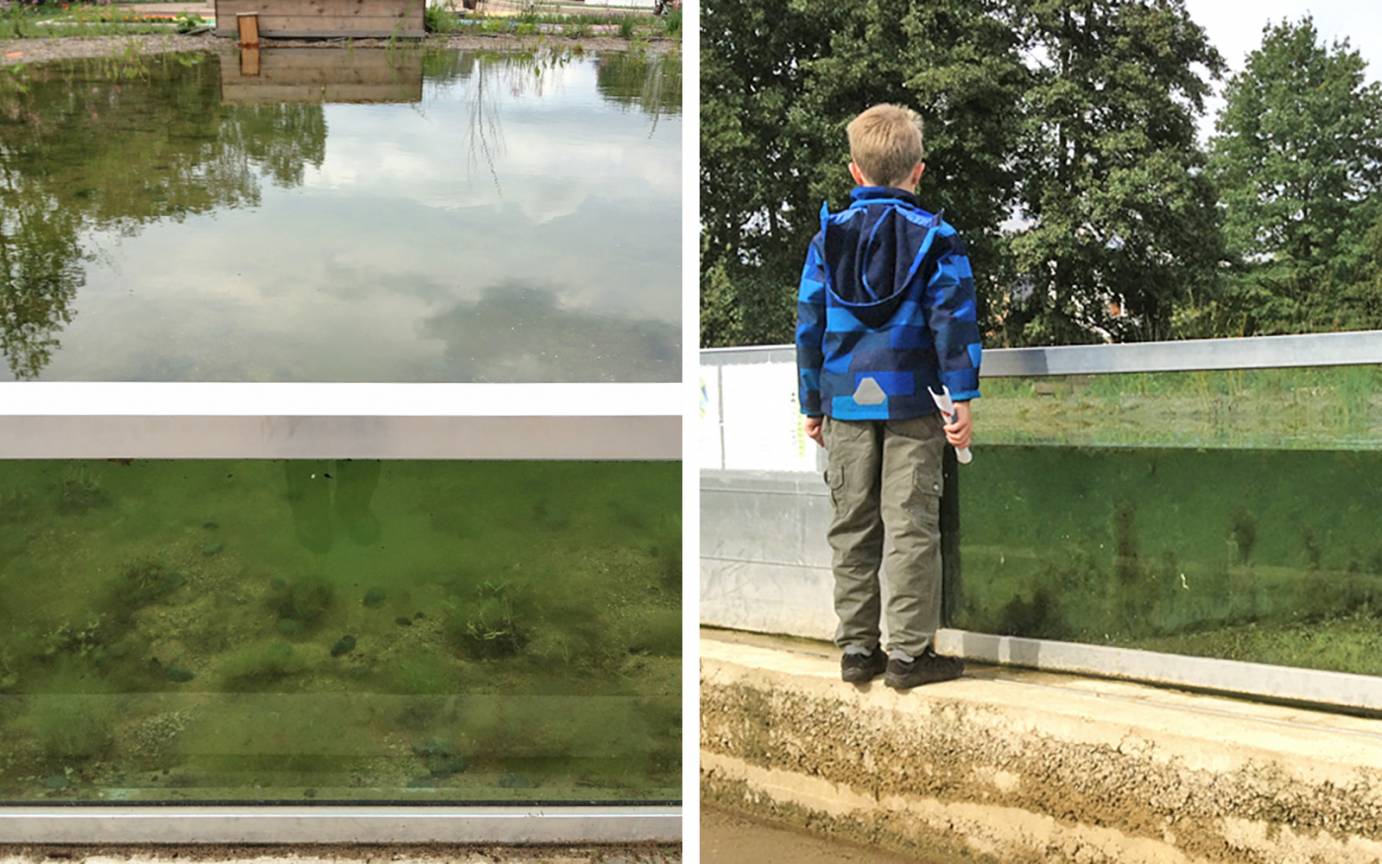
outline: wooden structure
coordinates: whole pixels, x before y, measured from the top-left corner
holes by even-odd
[[[388,51],[380,49],[284,48],[242,49],[239,63],[232,57],[222,57],[220,74],[222,103],[247,105],[289,103],[415,103],[421,101],[423,76],[421,53],[416,51]]]
[[[258,13],[242,13],[237,15],[237,28],[240,47],[257,48],[259,44]]]
[[[421,38],[425,37],[424,18],[425,0],[215,0],[216,35],[239,36],[237,25],[239,15],[257,14],[257,35],[266,38]]]

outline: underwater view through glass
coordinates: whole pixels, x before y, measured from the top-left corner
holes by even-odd
[[[0,380],[491,382],[525,381],[674,381],[680,378],[680,57],[632,53],[582,54],[570,49],[510,54],[431,50],[272,48],[248,54],[163,54],[35,65],[0,80]]]
[[[1382,676],[1382,366],[1350,367],[985,380],[983,398],[976,406],[975,461],[959,468],[959,567],[948,567],[948,626],[981,632],[1058,639]]]
[[[0,462],[0,801],[149,802],[190,801],[659,802],[680,799],[681,557],[679,462],[603,462],[86,460]]]

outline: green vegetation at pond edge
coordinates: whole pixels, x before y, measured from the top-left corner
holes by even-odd
[[[465,801],[669,800],[680,797],[680,466],[675,463],[496,462],[0,461],[0,801],[338,800]]]
[[[1306,450],[994,445],[976,448],[974,462],[959,469],[959,568],[952,567],[946,593],[950,626],[981,632],[1143,648],[1382,676],[1382,537],[1377,530],[1377,514],[1382,512],[1382,450]]]

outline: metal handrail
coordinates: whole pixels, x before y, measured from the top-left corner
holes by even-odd
[[[1045,376],[1337,366],[1382,363],[1382,330],[1329,333],[1088,345],[994,349],[984,350],[981,377]],[[795,361],[795,348],[789,344],[703,349],[700,362],[709,365]]]

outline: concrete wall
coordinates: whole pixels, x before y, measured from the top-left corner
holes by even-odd
[[[702,638],[702,781],[704,801],[939,862],[1142,864],[1245,862],[1252,864],[1374,864],[1382,860],[1382,722],[1044,673],[982,670],[963,679],[899,694],[877,685],[854,687],[840,683],[836,658],[807,646]]]

